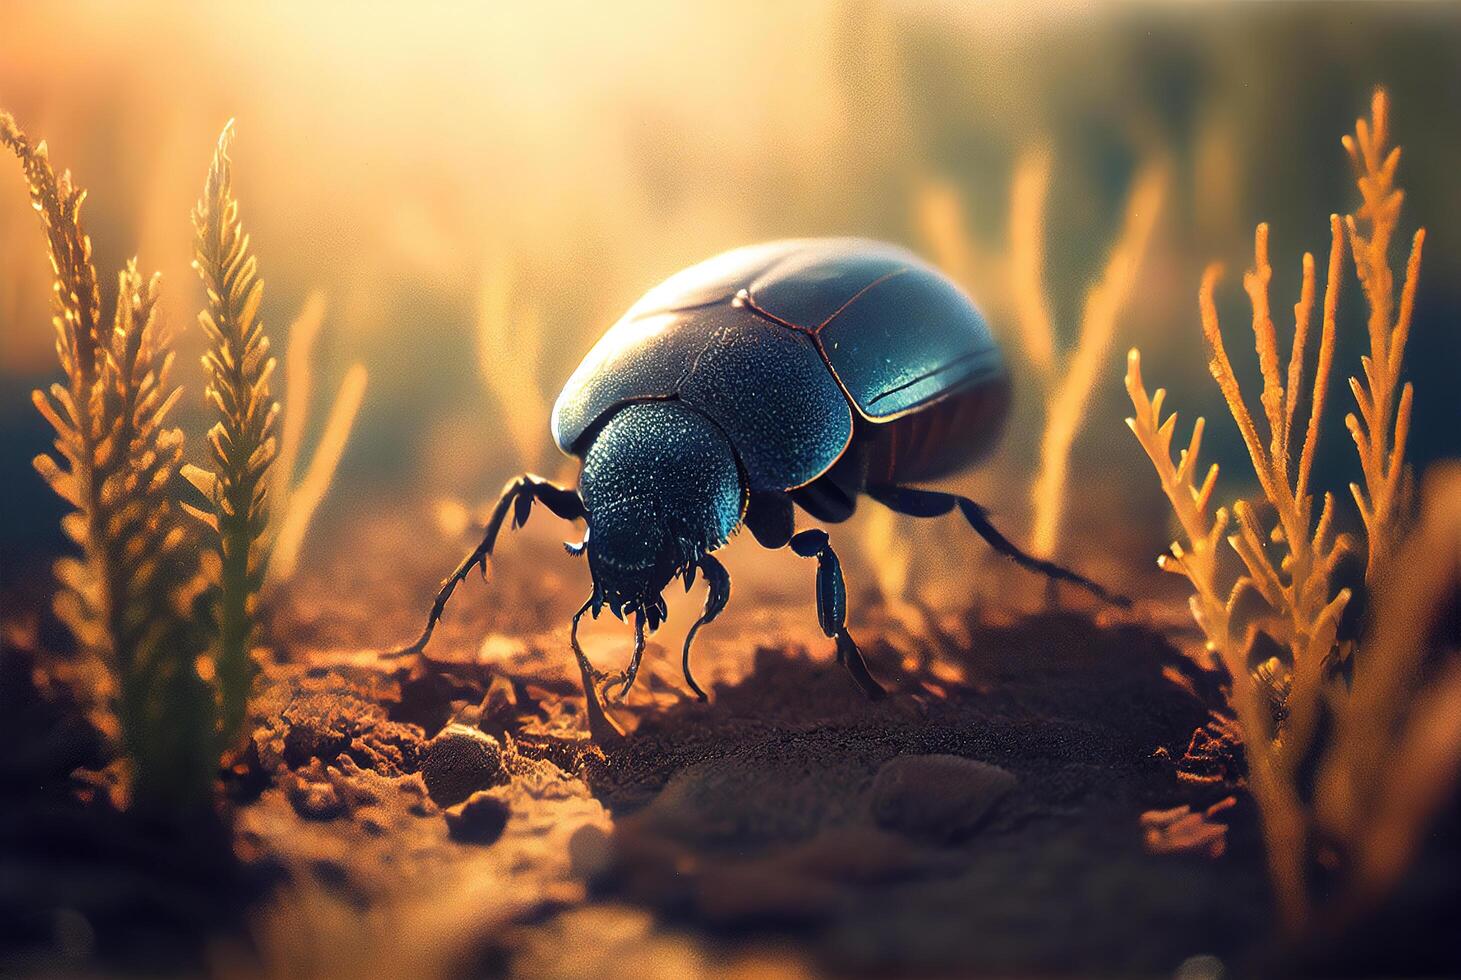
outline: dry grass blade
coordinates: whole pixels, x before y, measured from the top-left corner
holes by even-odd
[[[265,570],[269,469],[277,453],[275,433],[278,408],[271,396],[269,382],[275,364],[258,312],[264,287],[232,192],[229,150],[234,135],[231,121],[220,137],[202,197],[194,211],[195,265],[206,287],[207,306],[198,316],[210,345],[202,360],[208,379],[206,395],[218,418],[209,434],[212,474],[189,470],[189,477],[209,498],[211,512],[205,517],[219,558],[216,578],[217,662],[224,736],[229,739],[242,723],[254,669],[250,654],[254,630],[254,608]]]
[[[1047,149],[1025,153],[1017,162],[1011,191],[1010,242],[1011,282],[1016,314],[1015,321],[1025,354],[1044,385],[1049,385],[1055,370],[1055,333],[1043,276],[1044,263],[1045,209],[1051,173],[1051,158]]]
[[[368,378],[367,369],[358,362],[349,369],[338,392],[319,443],[299,484],[291,489],[279,525],[270,564],[270,575],[285,581],[292,576],[297,566],[304,539],[317,508],[327,493],[363,400]]]
[[[1055,552],[1063,525],[1071,450],[1082,426],[1091,397],[1111,349],[1119,317],[1131,297],[1165,194],[1166,177],[1160,168],[1152,164],[1138,176],[1129,195],[1123,226],[1099,281],[1088,291],[1074,348],[1063,354],[1063,363],[1046,373],[1047,417],[1041,445],[1040,468],[1030,492],[1034,516],[1031,540],[1034,553],[1048,556]],[[1015,249],[1014,267],[1018,275],[1015,294],[1020,297],[1022,332],[1034,357],[1043,357],[1047,341],[1053,344],[1035,256],[1020,257],[1030,246]],[[1043,192],[1044,180],[1036,164],[1034,174],[1017,181],[1016,205],[1011,232],[1015,242],[1039,239],[1039,232],[1020,228],[1019,221],[1039,221],[1044,208],[1021,198]],[[1022,183],[1033,183],[1033,189],[1019,191]]]
[[[313,382],[313,348],[323,326],[328,306],[324,291],[316,290],[309,295],[288,331],[283,367],[285,390],[280,416],[282,430],[278,456],[273,466],[272,491],[274,498],[272,510],[276,526],[280,521],[280,514],[289,496],[303,440]],[[271,560],[271,576],[276,559]]]
[[[541,456],[543,441],[542,419],[548,415],[550,406],[539,382],[543,334],[536,309],[523,303],[515,286],[514,270],[506,260],[500,258],[488,263],[482,278],[477,319],[477,349],[479,373],[486,386],[496,397],[502,412],[503,423],[518,457],[519,464],[530,469],[536,467]]]
[[[321,439],[296,486],[296,470],[310,409],[313,383],[313,348],[324,322],[327,305],[323,292],[313,292],[289,329],[284,366],[286,391],[281,413],[283,429],[279,455],[273,465],[270,539],[273,543],[266,574],[266,586],[289,580],[297,569],[303,545],[317,508],[327,493],[361,407],[368,378],[366,367],[358,361],[350,367],[332,404]]]
[[[964,201],[957,188],[942,180],[924,179],[917,188],[914,206],[914,215],[919,235],[933,260],[944,272],[967,289],[972,289],[976,270],[996,264],[996,260],[985,252],[969,233],[964,216]]]

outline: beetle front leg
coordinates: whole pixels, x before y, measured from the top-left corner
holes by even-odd
[[[397,657],[419,653],[425,648],[456,586],[468,576],[474,567],[479,566],[484,580],[487,574],[487,564],[502,526],[510,509],[513,515],[513,528],[523,527],[530,515],[533,502],[541,502],[556,515],[566,520],[586,519],[586,511],[577,491],[556,485],[532,474],[525,474],[507,483],[486,525],[481,542],[442,583],[432,606],[423,632],[415,642],[386,656]]]
[[[819,623],[825,635],[836,640],[837,660],[844,665],[854,681],[870,700],[882,699],[887,693],[872,676],[858,647],[846,628],[846,590],[839,559],[831,547],[826,531],[810,528],[793,536],[789,543],[795,553],[803,557],[817,558],[817,602]]]
[[[570,644],[580,669],[586,704],[586,711],[591,737],[600,745],[608,744],[623,738],[623,732],[606,713],[599,701],[598,688],[605,675],[589,661],[578,640],[578,631],[581,618],[594,605],[594,598],[590,597],[572,618],[570,633]]]
[[[629,665],[626,670],[605,680],[604,687],[605,699],[616,703],[620,702],[625,698],[636,680],[645,646],[645,614],[641,611],[635,614],[635,644]],[[617,694],[610,696],[607,689],[615,683],[621,683]]]

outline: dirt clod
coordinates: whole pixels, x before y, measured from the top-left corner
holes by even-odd
[[[899,831],[913,837],[950,842],[971,833],[995,805],[1015,787],[1017,780],[1014,775],[993,765],[957,756],[939,754],[897,757],[883,764],[874,779],[870,801],[875,820],[886,829]]]

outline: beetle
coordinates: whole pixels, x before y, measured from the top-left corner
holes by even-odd
[[[455,587],[477,566],[483,574],[507,515],[520,528],[537,502],[562,519],[587,523],[587,534],[568,552],[588,557],[593,593],[572,618],[571,643],[588,688],[592,678],[608,699],[623,699],[635,681],[646,638],[667,616],[662,592],[677,577],[690,589],[699,571],[709,586],[704,610],[685,637],[682,666],[686,683],[701,701],[707,697],[690,670],[694,635],[726,607],[731,580],[715,554],[743,524],[766,549],[786,548],[815,561],[818,623],[856,684],[872,699],[884,695],[847,628],[847,594],[839,560],[825,529],[795,529],[795,508],[828,525],[849,519],[863,494],[899,513],[927,519],[956,511],[999,553],[1048,577],[1075,583],[1107,601],[1125,602],[1075,571],[1026,554],[995,529],[985,509],[968,498],[912,486],[976,465],[1000,440],[1010,405],[1011,381],[997,339],[969,298],[945,276],[903,248],[864,239],[787,239],[735,249],[690,267],[649,291],[598,341],[566,383],[552,411],[551,432],[560,450],[582,460],[577,490],[527,473],[508,482],[485,527],[481,542],[442,583],[419,639],[400,654],[424,649]],[[627,669],[611,677],[594,669],[576,638],[581,617],[606,609],[622,620],[632,616],[636,641]]]

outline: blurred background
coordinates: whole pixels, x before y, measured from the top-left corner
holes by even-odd
[[[1274,311],[1285,315],[1297,296],[1301,252],[1328,250],[1327,216],[1359,205],[1338,136],[1352,128],[1377,83],[1390,87],[1406,202],[1405,236],[1421,222],[1431,229],[1408,362],[1417,389],[1413,460],[1461,455],[1460,288],[1461,6],[1436,4],[967,4],[926,1],[532,3],[528,4],[7,3],[0,38],[0,103],[91,191],[85,212],[104,289],[129,255],[164,274],[164,313],[179,335],[183,409],[194,453],[201,447],[200,286],[192,270],[190,217],[220,128],[236,118],[235,184],[267,284],[263,316],[280,350],[301,310],[320,321],[309,429],[316,435],[351,364],[363,363],[370,381],[316,533],[426,502],[442,524],[462,523],[515,471],[563,471],[546,426],[549,405],[588,347],[643,290],[686,265],[733,246],[776,237],[857,234],[900,242],[951,267],[1009,343],[1021,399],[1002,456],[972,482],[1017,537],[1028,535],[1028,497],[1043,423],[1039,385],[1024,384],[1008,269],[1011,187],[1019,159],[1044,148],[1051,180],[1044,223],[1045,277],[1056,336],[1073,341],[1087,292],[1116,240],[1135,176],[1151,165],[1167,175],[1166,195],[1075,441],[1065,555],[1145,568],[1169,537],[1167,510],[1147,461],[1121,421],[1130,409],[1121,381],[1127,347],[1143,348],[1148,386],[1172,388],[1171,407],[1210,418],[1211,457],[1225,464],[1224,495],[1244,492],[1241,445],[1205,369],[1195,293],[1205,263],[1228,264],[1220,305],[1240,373],[1254,368],[1240,273],[1251,260],[1253,225],[1272,222]],[[56,502],[28,464],[48,439],[29,392],[57,376],[48,317],[48,261],[18,166],[0,162],[0,570],[10,582],[60,547]],[[1336,380],[1319,483],[1341,489],[1358,469],[1340,418],[1351,398]],[[1355,373],[1364,325],[1352,269],[1346,279],[1337,372]]]

